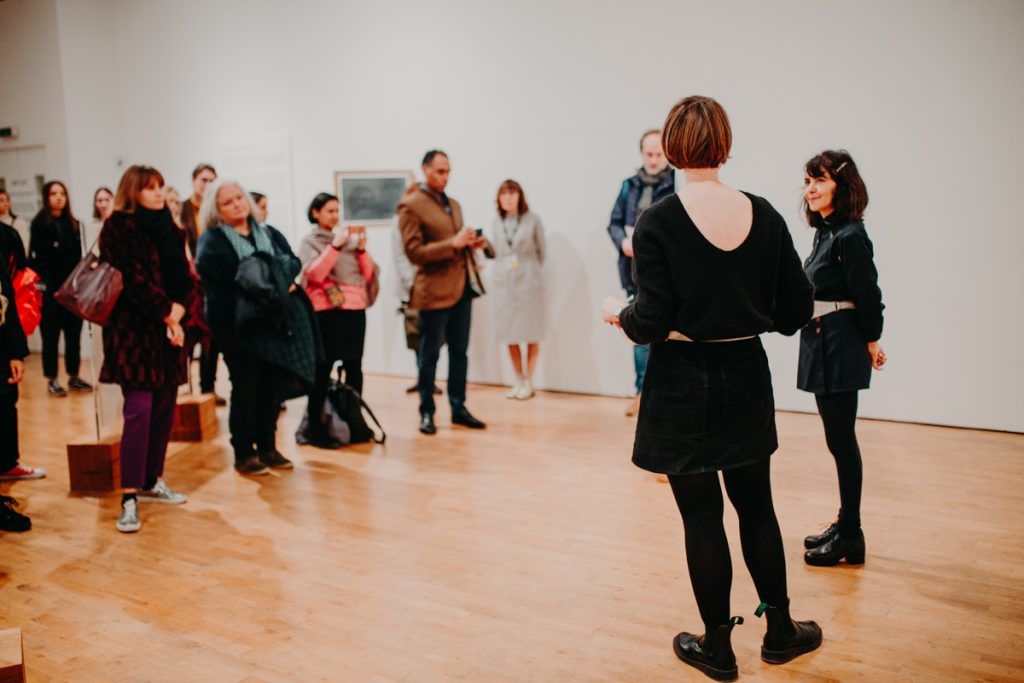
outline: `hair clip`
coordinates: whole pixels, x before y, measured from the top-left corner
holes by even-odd
[[[843,168],[847,165],[847,161],[844,161],[836,168],[835,173],[837,173],[841,172]]]

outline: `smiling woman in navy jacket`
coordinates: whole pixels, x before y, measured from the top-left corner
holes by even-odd
[[[816,229],[813,249],[805,263],[805,270],[815,289],[814,319],[801,333],[797,388],[814,394],[824,426],[827,445],[836,462],[840,493],[840,509],[837,520],[823,533],[805,538],[805,562],[817,566],[834,566],[844,560],[849,564],[862,564],[865,557],[865,543],[859,518],[863,474],[861,457],[855,433],[858,391],[869,388],[872,369],[882,370],[887,358],[878,341],[882,333],[884,304],[873,259],[873,246],[861,219],[869,201],[866,187],[849,152],[828,150],[814,157],[805,164],[803,211],[810,225]]]

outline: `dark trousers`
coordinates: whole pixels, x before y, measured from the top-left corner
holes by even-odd
[[[717,472],[669,476],[669,481],[684,524],[686,555],[691,582],[700,614],[707,632],[729,622],[732,567],[729,548],[723,524],[724,502]],[[743,556],[761,601],[773,606],[785,605],[788,595],[785,561],[782,539],[771,496],[770,457],[749,465],[723,471],[722,475],[729,498],[738,515]]]
[[[19,459],[19,444],[17,410],[18,392],[17,386],[9,386],[0,388],[0,473],[4,473],[17,466]]]
[[[121,486],[127,489],[150,488],[163,473],[167,449],[175,411],[177,386],[172,384],[155,390],[141,390],[122,387],[124,402],[123,411],[124,423],[120,448]]]
[[[224,349],[224,358],[229,370],[231,386],[229,417],[229,426],[236,464],[259,452],[269,452],[275,450],[275,437],[279,408],[274,381],[275,371],[269,363],[241,348]]]
[[[65,369],[70,378],[78,376],[80,365],[80,344],[83,322],[55,300],[50,292],[45,292],[41,312],[40,329],[42,340],[42,357],[44,376],[54,380],[58,374],[59,341],[62,333],[64,337]]]
[[[832,394],[816,395],[818,410],[823,422],[827,446],[835,461],[839,481],[840,509],[838,521],[840,535],[849,538],[860,538],[861,532],[860,508],[863,477],[863,466],[855,431],[858,401],[858,391],[850,391]]]
[[[201,345],[199,362],[200,370],[200,387],[201,393],[213,393],[215,389],[216,378],[220,355],[220,349],[218,344],[211,338],[208,342]]]
[[[310,427],[317,437],[324,437],[322,424],[319,419],[324,403],[335,363],[340,361],[344,376],[342,381],[361,395],[363,390],[362,360],[366,327],[366,310],[341,310],[320,311],[316,314],[323,344],[325,359],[323,365],[318,367],[316,381],[307,403],[307,413]]]
[[[419,373],[418,382],[421,413],[434,414],[436,408],[434,400],[433,390],[440,350],[443,345],[448,344],[449,372],[447,390],[453,412],[463,411],[466,397],[466,383],[468,364],[467,354],[472,312],[472,298],[468,285],[462,299],[450,308],[420,311],[420,331],[421,343],[419,357]]]

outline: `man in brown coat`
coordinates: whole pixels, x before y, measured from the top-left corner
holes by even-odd
[[[431,150],[423,158],[422,166],[425,182],[407,192],[396,207],[405,254],[417,269],[412,289],[410,306],[420,312],[420,344],[418,385],[420,398],[420,431],[425,434],[436,434],[434,419],[435,405],[433,393],[437,363],[441,347],[447,343],[449,363],[448,393],[453,423],[481,430],[487,425],[471,415],[465,405],[468,360],[467,353],[471,321],[472,299],[484,293],[474,258],[474,249],[490,250],[490,244],[475,230],[464,227],[460,204],[444,194],[450,172],[449,159],[443,151]]]

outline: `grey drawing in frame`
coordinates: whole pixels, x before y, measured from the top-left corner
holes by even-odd
[[[396,206],[407,187],[414,182],[412,171],[337,171],[335,175],[335,185],[340,204],[342,224],[354,223],[369,226],[386,226],[391,225],[396,212]]]

